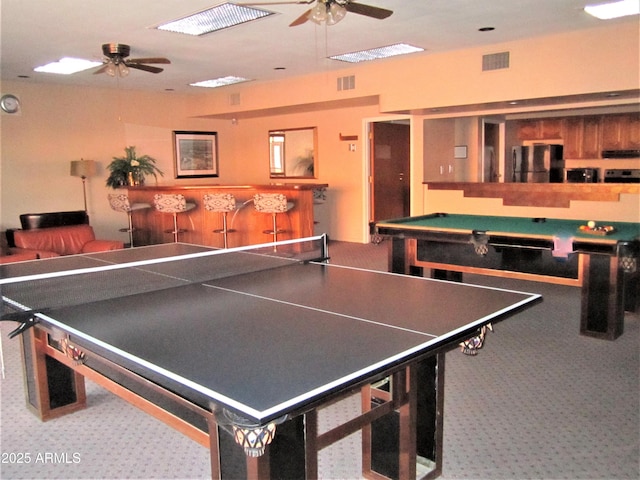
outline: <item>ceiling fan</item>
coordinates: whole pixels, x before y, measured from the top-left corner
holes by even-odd
[[[115,43],[102,44],[102,50],[105,57],[103,61],[105,63],[94,74],[106,73],[111,76],[118,75],[122,77],[127,76],[130,68],[141,70],[156,74],[162,72],[163,68],[153,66],[147,64],[171,64],[170,60],[161,57],[153,58],[139,58],[127,59],[130,53],[130,45]]]
[[[385,19],[391,15],[393,11],[386,9],[369,5],[358,3],[351,0],[291,0],[289,1],[279,1],[255,3],[243,3],[246,5],[267,5],[290,4],[309,4],[316,3],[316,5],[304,13],[290,24],[291,27],[300,25],[310,20],[320,25],[324,22],[328,25],[334,25],[344,18],[347,12],[358,14],[377,19]]]

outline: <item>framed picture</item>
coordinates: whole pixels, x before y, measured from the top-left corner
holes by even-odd
[[[175,173],[175,178],[187,178],[218,177],[217,132],[174,131],[174,151]]]

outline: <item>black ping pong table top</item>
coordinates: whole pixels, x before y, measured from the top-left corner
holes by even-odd
[[[496,322],[540,300],[540,295],[351,268],[318,262],[293,262],[285,258],[281,266],[229,276],[209,272],[199,258],[185,266],[161,264],[133,269],[128,285],[114,298],[97,294],[91,302],[49,307],[38,315],[41,322],[69,334],[77,344],[100,354],[200,404],[229,410],[261,425],[287,414],[295,414],[335,393],[368,382],[417,357],[455,344],[489,322]],[[207,247],[172,244],[2,266],[2,276],[14,276],[87,267],[105,263],[124,263],[136,260],[207,251]],[[80,277],[60,277],[50,292],[55,296],[56,287],[70,296],[88,286]],[[10,299],[27,308],[21,287],[2,285],[3,299]],[[220,263],[238,264],[232,255],[220,255]],[[149,280],[161,277],[160,286]]]

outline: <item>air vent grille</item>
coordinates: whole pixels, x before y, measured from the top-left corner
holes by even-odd
[[[337,89],[338,91],[349,90],[355,89],[355,77],[356,76],[353,75],[349,76],[339,77],[337,80]]]
[[[482,71],[489,71],[509,68],[510,64],[510,56],[509,52],[499,52],[501,53],[488,54],[483,56],[482,61]]]

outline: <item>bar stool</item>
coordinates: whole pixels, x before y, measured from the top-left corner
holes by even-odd
[[[256,211],[262,213],[267,213],[272,215],[272,219],[273,225],[271,230],[264,230],[263,233],[273,235],[273,242],[277,242],[277,235],[280,233],[285,233],[287,230],[277,229],[277,213],[287,213],[293,206],[293,202],[288,202],[286,197],[284,194],[262,193],[254,194],[254,206]]]
[[[228,248],[228,234],[236,231],[232,229],[228,229],[227,222],[227,218],[228,212],[234,211],[236,207],[236,200],[233,194],[226,193],[222,193],[220,194],[205,194],[203,197],[204,206],[207,211],[221,213],[223,222],[223,228],[213,230],[214,233],[222,233],[224,241],[224,248]]]
[[[173,230],[168,230],[164,233],[172,233],[174,237],[174,242],[178,242],[178,234],[181,233],[186,232],[186,230],[178,228],[177,218],[177,214],[185,212],[195,208],[196,204],[191,202],[187,202],[185,198],[182,194],[154,194],[154,203],[157,211],[163,213],[171,213],[173,216],[173,220],[174,226]]]
[[[134,229],[132,223],[132,212],[135,211],[151,208],[151,205],[147,203],[136,203],[130,204],[130,202],[127,194],[108,194],[108,199],[111,207],[114,211],[126,213],[128,217],[128,228],[119,229],[120,232],[128,232],[129,236],[129,243],[130,247],[134,247],[133,238],[133,233]]]

